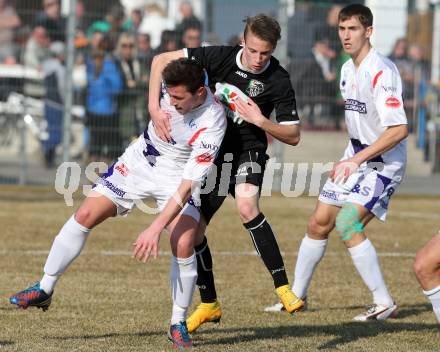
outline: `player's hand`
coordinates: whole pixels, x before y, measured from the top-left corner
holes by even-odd
[[[137,239],[133,244],[133,257],[145,263],[147,262],[152,252],[154,259],[156,259],[158,255],[158,245],[160,237],[161,231],[155,231],[149,227],[140,234]]]
[[[245,121],[253,124],[259,126],[261,122],[265,117],[261,114],[261,110],[258,106],[252,99],[248,98],[247,102],[237,96],[234,100],[234,103],[241,118]]]
[[[150,111],[150,113],[156,135],[162,140],[166,142],[171,142],[172,138],[170,134],[171,128],[170,119],[170,115],[160,109],[156,109],[158,110]]]
[[[352,159],[348,159],[339,162],[335,165],[330,173],[330,179],[335,183],[340,184],[344,184],[350,176],[351,175],[359,168],[359,164],[358,164],[354,161]]]

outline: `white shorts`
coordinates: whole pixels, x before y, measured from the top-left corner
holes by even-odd
[[[345,184],[337,184],[328,179],[325,184],[319,196],[319,201],[324,203],[341,207],[347,203],[354,203],[363,206],[376,216],[380,220],[385,221],[387,213],[389,200],[399,185],[401,183],[384,176],[369,168],[367,172],[364,170],[360,170],[350,176]]]
[[[177,172],[175,164],[171,163],[167,163],[167,160],[158,156],[156,163],[152,164],[151,159],[147,159],[144,155],[147,145],[142,135],[133,144],[128,147],[118,161],[111,166],[106,173],[99,178],[93,187],[93,190],[109,198],[116,206],[118,215],[125,216],[132,210],[135,205],[143,211],[150,214],[157,214],[163,209],[168,201],[176,191],[182,180],[182,173]],[[198,222],[200,218],[199,210],[192,197],[184,207],[181,213],[192,217]],[[147,205],[144,201],[147,197],[155,199],[157,207],[153,208]]]

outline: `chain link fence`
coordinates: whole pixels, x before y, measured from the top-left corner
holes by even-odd
[[[149,71],[154,54],[189,46],[225,44],[234,45],[240,42],[244,17],[263,12],[279,17],[284,37],[276,53],[291,76],[304,129],[344,130],[343,105],[338,89],[339,69],[347,57],[341,49],[337,31],[337,14],[342,5],[350,2],[273,0],[242,1],[198,0],[191,1],[111,0],[102,2],[43,0],[2,1],[0,7],[0,184],[53,184],[57,166],[65,159],[85,165],[92,161],[110,162],[120,155],[127,145],[143,131],[149,120],[147,102]],[[433,62],[433,27],[437,28],[434,13],[437,5],[417,6],[418,1],[365,1],[376,16],[374,44],[384,55],[390,55],[400,69],[404,83],[405,103],[411,131],[417,135],[418,146],[426,152],[426,158],[438,166],[433,169],[439,171],[438,142],[438,86],[430,78],[438,63]],[[271,149],[282,156],[282,146]],[[69,33],[68,13],[74,26]],[[74,50],[69,51],[69,42]]]

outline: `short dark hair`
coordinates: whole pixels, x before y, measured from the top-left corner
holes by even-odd
[[[255,35],[262,40],[269,42],[275,49],[278,41],[281,37],[281,29],[279,23],[273,18],[264,14],[259,14],[255,16],[245,18],[244,22],[246,23],[244,31],[244,40],[249,32],[251,32]]]
[[[373,15],[370,9],[364,5],[358,4],[352,4],[343,8],[339,13],[338,18],[338,22],[342,22],[354,16],[358,18],[360,22],[365,28],[369,27],[373,25]]]
[[[181,58],[176,60],[171,61],[164,69],[162,73],[163,80],[167,86],[173,86],[184,85],[191,94],[194,94],[200,87],[204,86],[205,82],[205,73],[202,67],[194,60],[186,58]]]

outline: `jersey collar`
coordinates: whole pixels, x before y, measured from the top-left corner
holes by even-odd
[[[372,46],[369,51],[362,61],[357,69],[352,58],[351,60],[350,58],[353,69],[358,72],[366,65],[367,65],[371,58],[376,52],[376,51]]]
[[[249,69],[245,68],[241,62],[241,57],[243,52],[243,48],[241,48],[237,54],[236,57],[236,63],[239,68],[244,71],[254,74],[260,74],[262,73],[269,67],[271,60],[272,59],[268,60],[267,64],[259,71],[255,72],[250,71]]]

